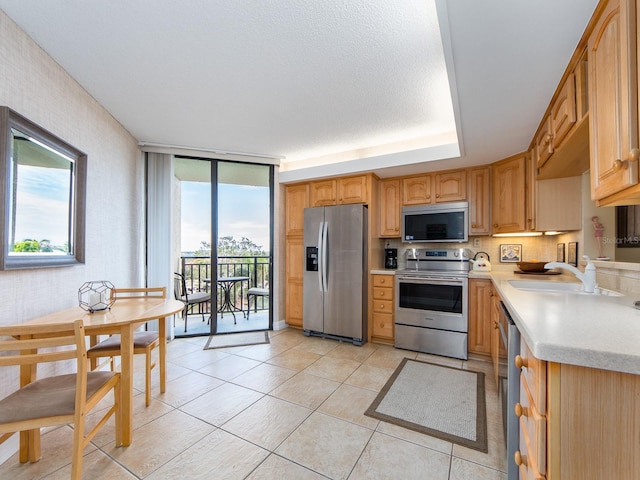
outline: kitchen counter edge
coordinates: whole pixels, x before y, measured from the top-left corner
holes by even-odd
[[[627,295],[617,297],[564,293],[545,293],[519,290],[510,284],[508,280],[519,280],[523,277],[512,272],[496,271],[492,272],[473,272],[469,278],[490,278],[510,313],[523,338],[534,355],[541,360],[640,375],[640,311],[633,307],[634,297]],[[528,276],[527,280],[552,281],[578,281],[571,273],[551,277]]]

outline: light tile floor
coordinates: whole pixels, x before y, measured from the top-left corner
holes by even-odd
[[[115,448],[113,425],[108,423],[85,451],[84,478],[89,479],[305,479],[365,479],[506,480],[506,458],[498,396],[490,363],[479,359],[464,361],[400,350],[370,343],[360,347],[332,340],[306,337],[297,329],[270,332],[271,344],[203,351],[207,336],[173,340],[168,346],[168,374],[167,393],[159,395],[156,373],[153,382],[154,398],[150,407],[144,408],[144,359],[136,357],[134,439],[129,448]],[[485,371],[489,451],[485,454],[362,415],[403,357]],[[34,464],[19,464],[16,454],[0,466],[0,479],[65,479],[70,473],[71,427],[65,426],[45,431],[42,440],[42,459]]]

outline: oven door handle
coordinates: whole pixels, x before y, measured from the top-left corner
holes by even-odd
[[[464,285],[464,280],[459,278],[449,277],[431,277],[427,278],[423,277],[416,277],[398,276],[397,278],[398,282],[412,283],[417,284],[422,284],[426,285],[431,284],[438,284],[447,285],[458,286]]]

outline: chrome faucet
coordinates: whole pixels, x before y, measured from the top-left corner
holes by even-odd
[[[585,259],[587,263],[584,273],[582,272],[574,266],[561,262],[553,262],[547,263],[544,267],[548,269],[559,268],[567,270],[575,274],[578,279],[582,282],[584,292],[589,293],[594,293],[597,287],[596,280],[596,268],[595,266],[587,255],[583,255],[583,259]]]

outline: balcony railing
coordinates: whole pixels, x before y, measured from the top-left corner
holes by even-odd
[[[270,256],[218,256],[217,277],[233,277],[240,276],[249,277],[248,286],[246,282],[239,282],[231,288],[231,303],[238,309],[247,310],[246,299],[247,288],[269,288],[270,268]],[[181,271],[185,277],[187,289],[192,292],[201,291],[209,291],[213,277],[211,273],[211,256],[181,256]],[[269,310],[269,297],[256,297],[256,310]],[[217,288],[217,306],[222,304],[222,291]]]

